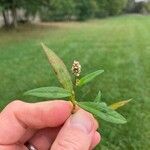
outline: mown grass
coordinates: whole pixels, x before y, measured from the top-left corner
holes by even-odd
[[[149,112],[150,108],[150,103],[149,101],[150,93],[150,26],[150,16],[124,16],[99,20],[93,20],[82,23],[59,23],[41,26],[23,26],[16,30],[7,31],[3,30],[0,31],[0,108],[2,109],[6,104],[15,99],[20,99],[29,102],[41,101],[42,99],[27,97],[23,96],[23,93],[28,90],[38,87],[52,85],[59,85],[53,73],[50,69],[39,42],[43,42],[56,52],[64,61],[69,69],[74,59],[80,60],[83,70],[83,75],[98,69],[103,69],[106,71],[93,82],[83,88],[79,93],[79,97],[83,100],[93,100],[100,89],[102,92],[102,100],[110,104],[119,100],[133,98],[133,101],[128,105],[118,111],[124,115],[127,119],[128,123],[124,125],[115,125],[101,121],[101,129],[102,141],[101,146],[97,146],[97,150],[148,150],[150,146],[149,138],[150,138],[149,122],[150,116]]]

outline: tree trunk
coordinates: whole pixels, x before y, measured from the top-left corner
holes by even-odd
[[[18,24],[17,19],[17,11],[15,7],[13,5],[12,11],[11,9],[12,13],[13,21],[12,23],[15,29],[16,27],[17,29]]]
[[[16,4],[16,0],[13,0],[11,12],[12,12],[13,23],[12,23],[15,29],[16,27],[17,29],[18,24],[17,19],[17,11]]]
[[[9,18],[8,14],[5,13],[8,13],[7,10],[3,10],[2,13],[4,21],[5,26],[7,27],[11,24],[9,22]]]

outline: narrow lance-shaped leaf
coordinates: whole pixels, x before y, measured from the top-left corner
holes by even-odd
[[[120,101],[110,105],[109,107],[114,110],[115,110],[125,105],[131,101],[133,99],[129,99],[129,100]]]
[[[70,75],[64,63],[63,62],[55,53],[42,43],[42,46],[45,52],[52,67],[58,79],[65,89],[66,89],[71,92],[73,92],[73,87]]]
[[[101,91],[99,91],[98,94],[95,99],[94,102],[99,103],[101,100]]]
[[[24,93],[25,95],[29,95],[38,97],[49,98],[49,99],[62,98],[71,96],[71,93],[70,93],[65,89],[57,87],[42,87],[40,88],[35,89],[31,90],[30,90]]]
[[[103,70],[99,70],[97,71],[96,71],[92,73],[88,74],[79,80],[78,84],[77,85],[77,86],[81,86],[89,82],[99,75],[105,71]]]
[[[118,124],[123,124],[127,122],[125,118],[122,115],[108,107],[106,104],[102,103],[86,102],[79,102],[78,105],[82,108],[88,111],[98,117],[106,121]]]

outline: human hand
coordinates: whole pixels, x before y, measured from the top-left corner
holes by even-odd
[[[69,102],[63,101],[57,101],[43,102],[31,104],[20,101],[15,101],[6,106],[6,107],[0,114],[0,150],[29,150],[25,145],[26,142],[28,142],[35,146],[39,150],[90,150],[94,148],[98,144],[100,140],[100,136],[97,131],[98,125],[96,121],[92,115],[82,109],[78,110],[75,114],[71,115],[72,106]]]

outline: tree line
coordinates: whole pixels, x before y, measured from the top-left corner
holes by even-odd
[[[141,9],[143,8],[143,4],[138,5],[137,7],[134,0],[0,0],[0,10],[2,13],[4,19],[5,25],[6,26],[8,26],[12,25],[16,28],[18,23],[17,15],[18,15],[16,10],[21,9],[25,10],[25,21],[28,21],[29,16],[34,16],[38,11],[38,13],[40,17],[43,21],[54,21],[75,20],[84,20],[95,17],[98,18],[116,15],[127,12],[134,12],[134,9]],[[13,19],[11,25],[9,19],[10,13],[12,18]]]

